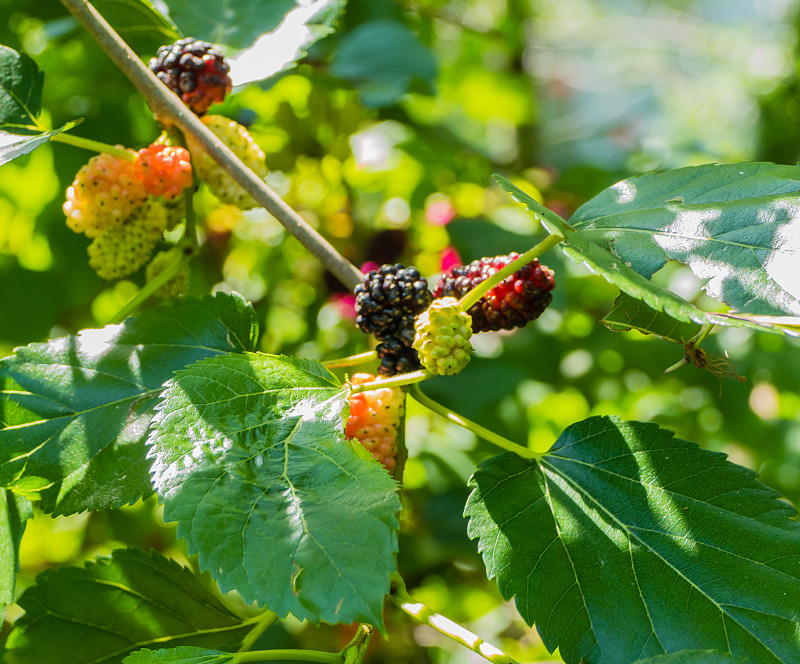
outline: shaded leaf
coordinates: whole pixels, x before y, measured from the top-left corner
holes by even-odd
[[[153,3],[148,0],[94,0],[93,5],[134,51],[140,54],[150,54],[154,55],[159,46],[174,42],[179,36],[177,28],[172,21],[157,10]]]
[[[494,176],[500,185],[516,200],[524,204],[551,234],[557,233],[565,236],[565,240],[560,246],[563,252],[575,262],[584,264],[591,272],[602,276],[632,298],[640,300],[653,310],[664,313],[679,322],[743,327],[777,333],[793,333],[792,328],[771,323],[760,324],[758,317],[732,316],[728,314],[705,312],[674,293],[655,284],[634,270],[611,251],[593,242],[588,234],[574,229],[556,214],[544,207],[537,201],[502,177]]]
[[[713,650],[684,650],[670,654],[660,655],[646,659],[638,660],[633,664],[746,664],[752,660],[733,656],[731,654]]]
[[[626,662],[689,648],[712,648],[765,663],[795,664],[800,647],[800,528],[795,511],[751,472],[651,424],[595,416],[567,428],[547,454],[534,461],[506,453],[481,464],[470,481],[473,490],[466,507],[469,537],[478,538],[488,575],[496,579],[505,599],[515,598],[520,613],[529,624],[535,624],[549,650],[559,649],[567,664]]]
[[[203,358],[229,352],[240,352],[254,348],[257,327],[253,308],[239,296],[218,294],[198,300],[188,299],[128,319],[124,323],[19,348],[13,356],[0,360],[0,465],[0,483],[7,488],[41,492],[41,509],[58,515],[127,504],[152,491],[144,443],[156,398],[173,372]]]
[[[56,570],[46,570],[37,577],[36,584],[25,591],[18,602],[26,612],[16,623],[7,643],[6,662],[12,664],[116,664],[132,651],[145,647],[191,645],[207,648],[237,648],[252,628],[227,608],[191,570],[155,552],[147,553],[134,549],[115,550],[109,558],[101,558],[82,567],[63,567]]]
[[[24,127],[31,127],[36,125],[36,120],[41,110],[41,96],[43,85],[44,73],[39,71],[37,66],[33,60],[25,54],[21,54],[8,47],[0,45],[0,130],[6,131]]]
[[[613,331],[636,330],[644,334],[652,334],[679,343],[684,343],[697,335],[703,327],[699,324],[679,321],[664,313],[651,308],[642,301],[621,293],[615,301],[611,310],[600,322]]]
[[[5,605],[13,602],[15,598],[15,580],[19,565],[19,546],[27,520],[32,517],[32,505],[28,500],[9,491],[0,491],[0,594],[0,619],[4,611]]]
[[[169,17],[178,27],[182,34],[232,48],[243,48],[250,45],[257,37],[276,28],[283,20],[286,14],[298,5],[297,0],[271,0],[267,2],[260,0],[230,0],[226,2],[219,2],[215,0],[164,0],[169,9]]]
[[[229,661],[233,658],[232,654],[216,650],[192,647],[177,647],[179,648],[152,650],[146,649],[133,652],[123,660],[123,664],[222,664]]]
[[[74,121],[67,124],[58,129],[31,134],[21,135],[10,133],[0,130],[0,166],[12,160],[29,153],[50,140],[54,136],[75,126],[80,121]]]
[[[685,168],[627,179],[605,190],[579,208],[570,220],[571,226],[605,248],[609,248],[635,271],[648,279],[671,258],[687,264],[699,279],[707,279],[706,291],[737,311],[766,315],[800,315],[800,271],[796,268],[800,249],[800,167],[743,162],[729,165],[709,165]]]
[[[416,86],[426,93],[433,93],[437,73],[436,60],[430,51],[407,26],[396,21],[380,20],[361,24],[343,38],[332,58],[331,73],[348,81],[356,87],[364,104],[373,107],[385,106],[393,103]]]
[[[398,524],[395,515],[400,508],[395,483],[358,443],[344,440],[344,420],[348,399],[337,378],[317,362],[265,355],[247,354],[215,358],[194,365],[176,375],[164,393],[151,436],[154,484],[165,505],[165,519],[177,521],[191,552],[198,553],[202,568],[210,570],[225,591],[236,588],[248,602],[257,601],[282,616],[292,612],[297,618],[334,623],[367,622],[382,626],[382,604],[394,568]]]

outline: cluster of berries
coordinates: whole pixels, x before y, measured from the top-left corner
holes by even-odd
[[[384,387],[352,395],[349,400],[349,415],[345,431],[348,439],[357,439],[372,455],[380,463],[391,473],[395,469],[398,449],[398,433],[404,410],[404,391],[400,388]],[[358,373],[353,376],[350,382],[354,385],[369,383],[380,379],[369,373]]]
[[[416,268],[396,264],[383,266],[379,269],[370,271],[355,289],[356,301],[356,327],[367,333],[373,333],[380,342],[377,349],[381,362],[378,372],[385,377],[420,369],[417,352],[412,348],[415,334],[414,319],[430,305],[432,298],[426,279],[422,278]]]
[[[118,145],[118,153],[97,155],[79,170],[73,183],[67,190],[63,208],[68,227],[75,232],[86,234],[92,241],[88,251],[91,265],[103,279],[118,279],[134,273],[150,260],[165,230],[172,228],[183,218],[182,207],[178,199],[187,188],[191,187],[195,176],[207,183],[214,194],[223,202],[245,209],[256,207],[255,201],[205,153],[199,145],[189,140],[188,149],[171,145],[161,139],[136,152]],[[231,88],[229,69],[220,52],[210,44],[192,39],[182,39],[171,45],[162,47],[150,64],[150,69],[198,115],[203,115],[202,122],[247,165],[260,177],[266,176],[265,156],[245,128],[225,117],[204,114],[212,103],[222,101]],[[166,297],[185,291],[188,277],[184,270],[158,292]],[[178,254],[169,251],[159,253],[148,268],[148,280],[169,265],[169,256],[177,260]]]
[[[427,284],[415,269],[396,265],[386,265],[369,273],[362,284],[356,287],[356,326],[366,332],[372,332],[382,343],[376,348],[381,361],[379,373],[389,376],[423,367],[434,374],[457,374],[469,361],[472,349],[469,340],[472,333],[516,329],[539,317],[552,300],[551,292],[555,285],[553,271],[534,259],[506,278],[488,292],[465,313],[458,300],[475,287],[518,258],[518,253],[508,255],[479,259],[466,266],[454,267],[439,280],[431,294],[427,290]]]

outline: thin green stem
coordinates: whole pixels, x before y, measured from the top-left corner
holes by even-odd
[[[565,237],[555,234],[550,235],[541,242],[478,285],[461,298],[460,303],[464,311],[466,311],[488,292],[503,281],[506,277],[512,274],[523,266],[537,258],[551,248],[563,241]]]
[[[185,225],[183,235],[176,247],[181,249],[181,255],[170,265],[145,284],[133,298],[114,316],[110,322],[115,323],[121,322],[130,315],[164,285],[183,270],[190,262],[196,253],[198,245],[195,226],[195,212],[193,204],[193,190],[186,190],[183,194],[185,205]]]
[[[382,378],[371,382],[358,385],[352,385],[350,389],[350,395],[368,391],[388,387],[398,387],[417,383],[434,376],[425,370],[418,370],[420,371],[411,372],[388,378]]]
[[[313,255],[343,283],[351,289],[363,280],[363,273],[340,254],[296,212],[290,207],[205,126],[197,116],[183,104],[179,97],[165,87],[87,0],[61,0],[62,3],[145,97],[158,120],[164,124],[177,126],[185,135],[193,138],[212,159],[279,222]]]
[[[324,361],[321,363],[328,368],[340,368],[358,365],[371,361],[377,357],[377,353],[373,350],[351,356]]]
[[[693,344],[694,348],[698,348],[710,333],[716,325],[713,324],[705,324],[693,341],[687,342]],[[664,370],[665,375],[673,372],[689,363],[689,357],[686,352],[686,348],[684,345],[684,357],[674,364]]]
[[[181,255],[171,264],[161,272],[156,275],[152,280],[147,282],[129,302],[111,319],[112,324],[121,322],[131,314],[165,284],[178,274],[182,269],[188,265],[194,254],[194,250],[190,247],[186,247]]]
[[[280,660],[284,661],[317,662],[323,664],[344,664],[344,658],[342,653],[331,653],[320,651],[293,649],[277,649],[273,650],[268,650],[254,651],[236,654],[231,664],[243,664],[251,662],[273,661]]]
[[[521,457],[535,459],[541,457],[541,453],[536,453],[528,448],[511,441],[488,429],[448,409],[424,394],[418,385],[412,385],[410,392],[411,396],[421,404],[445,418],[471,431],[481,438],[501,448],[515,453]]]
[[[277,614],[271,611],[266,611],[263,615],[259,616],[257,621],[251,630],[243,640],[237,655],[233,659],[231,664],[237,664],[241,661],[239,658],[241,654],[250,650],[257,640],[278,618]]]
[[[361,664],[365,657],[370,640],[375,628],[367,624],[360,624],[351,642],[340,652],[344,658],[344,664]]]
[[[480,637],[446,617],[433,611],[420,602],[416,602],[408,593],[402,580],[395,576],[393,580],[392,591],[390,595],[393,602],[402,610],[417,621],[430,627],[495,664],[519,664],[514,659],[495,646],[486,642]]]
[[[57,142],[81,148],[98,153],[106,153],[133,162],[136,158],[135,154],[123,148],[63,132],[51,136],[50,141]]]

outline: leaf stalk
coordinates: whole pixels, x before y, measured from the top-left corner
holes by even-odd
[[[137,158],[135,154],[123,148],[86,138],[63,132],[51,136],[50,141],[65,144],[99,153],[105,153],[129,161],[133,161]]]
[[[543,455],[512,441],[448,409],[423,393],[418,385],[413,385],[410,389],[411,396],[421,404],[445,418],[471,431],[481,438],[503,449],[514,453],[523,458],[538,459]]]

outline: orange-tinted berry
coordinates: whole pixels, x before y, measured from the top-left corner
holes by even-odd
[[[157,197],[163,196],[167,200],[175,200],[184,190],[192,185],[192,169],[189,152],[183,148],[155,143],[138,151],[135,166],[135,175],[150,195]]]
[[[68,227],[75,232],[84,233],[91,238],[98,237],[111,227],[120,224],[147,201],[148,194],[141,182],[136,178],[134,161],[103,153],[93,157],[79,170],[73,183],[67,190],[66,199],[62,207]],[[136,155],[132,150],[128,150],[132,155]]]
[[[355,394],[350,397],[350,412],[345,432],[348,438],[355,438],[391,473],[395,467],[398,448],[398,433],[404,411],[404,392],[399,388],[390,388],[386,387]],[[377,377],[367,373],[358,373],[351,378],[351,384],[358,385],[374,381]]]

